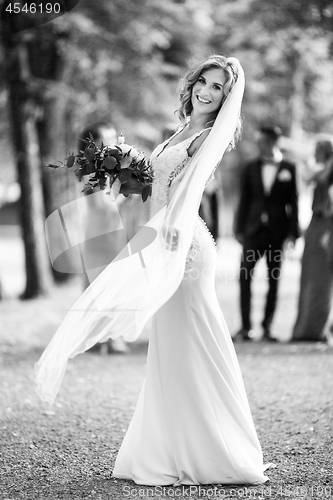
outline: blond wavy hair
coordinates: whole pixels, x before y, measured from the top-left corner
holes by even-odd
[[[200,76],[208,70],[216,68],[224,71],[227,79],[223,87],[223,97],[220,108],[216,112],[214,117],[206,123],[207,127],[213,125],[217,116],[227,97],[228,96],[237,80],[237,69],[229,62],[227,57],[223,55],[211,55],[210,57],[188,72],[181,81],[180,86],[180,93],[179,91],[181,106],[177,111],[179,119],[183,124],[187,123],[193,109],[192,100],[192,95],[193,87],[198,80]],[[229,146],[228,150],[233,149],[240,138],[242,129],[242,121],[240,115],[238,124],[232,141]]]

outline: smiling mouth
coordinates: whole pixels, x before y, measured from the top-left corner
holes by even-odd
[[[197,95],[196,96],[197,100],[201,103],[205,104],[209,104],[212,102],[209,100],[201,97]]]

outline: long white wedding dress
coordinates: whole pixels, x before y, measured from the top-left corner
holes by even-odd
[[[228,63],[233,65],[237,75],[237,80],[220,110],[210,133],[194,157],[189,160],[188,149],[196,135],[174,146],[167,141],[155,150],[151,159],[155,174],[153,189],[153,216],[114,260],[89,286],[70,310],[36,365],[36,390],[42,399],[52,404],[60,387],[69,360],[97,343],[122,336],[131,342],[138,337],[149,318],[153,317],[145,380],[134,415],[119,452],[113,473],[114,477],[130,479],[139,484],[155,485],[228,484],[258,484],[266,482],[261,449],[254,426],[234,348],[217,300],[214,281],[215,277],[216,252],[212,238],[197,214],[204,186],[233,139],[239,117],[245,81],[243,69],[236,58],[228,58]],[[170,181],[186,167],[186,172],[172,198],[168,200]]]
[[[262,453],[252,418],[239,366],[231,338],[218,303],[215,288],[216,247],[203,221],[198,216],[182,282],[172,297],[155,313],[152,322],[145,379],[133,417],[117,456],[113,476],[117,478],[130,479],[139,484],[151,485],[238,484],[260,484],[268,479],[264,474]],[[198,134],[174,146],[168,146],[170,139],[162,144],[153,152],[151,160],[155,175],[152,198],[156,210],[168,202],[168,193],[170,181],[181,172],[189,160],[188,149]]]

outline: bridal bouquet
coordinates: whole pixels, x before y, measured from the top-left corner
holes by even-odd
[[[48,164],[47,167],[55,168],[64,167],[72,168],[77,167],[74,172],[77,177],[81,181],[84,176],[89,176],[83,190],[87,195],[93,188],[98,188],[102,190],[112,187],[117,178],[121,185],[119,192],[126,197],[131,193],[140,193],[144,203],[151,194],[152,189],[153,173],[151,167],[144,154],[132,146],[125,144],[122,135],[119,139],[119,144],[108,146],[101,144],[100,149],[95,143],[91,133],[88,139],[81,139],[87,144],[84,150],[81,150],[77,156],[73,153],[68,156],[65,163],[62,162],[58,165]]]

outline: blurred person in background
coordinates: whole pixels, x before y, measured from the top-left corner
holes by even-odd
[[[269,285],[262,325],[263,331],[263,340],[272,341],[277,340],[271,333],[271,326],[277,304],[278,284],[280,276],[284,243],[288,240],[295,242],[299,235],[298,214],[298,195],[296,181],[296,170],[293,164],[284,160],[278,145],[278,141],[281,134],[279,127],[271,126],[260,127],[257,139],[259,154],[258,158],[244,166],[241,176],[241,182],[239,206],[235,217],[234,230],[236,238],[243,247],[240,272],[240,302],[242,326],[236,335],[236,339],[251,340],[257,336],[252,328],[251,317],[251,284],[256,263],[263,257],[266,259]]]
[[[219,169],[214,175],[210,183],[207,185],[202,198],[199,210],[199,214],[203,219],[206,223],[215,241],[217,242],[219,235],[219,212],[221,196],[222,183],[219,175],[221,171]]]
[[[105,191],[100,191],[99,188],[91,189],[86,194],[86,212],[82,218],[84,237],[83,253],[85,262],[89,268],[84,274],[84,289],[88,287],[92,282],[116,256],[126,244],[128,240],[125,226],[123,230],[114,230],[120,226],[122,220],[119,213],[118,204],[126,203],[126,198],[119,196],[116,203],[112,201]],[[86,144],[83,139],[88,139],[91,133],[97,146],[100,147],[101,143],[108,145],[116,144],[118,141],[116,129],[112,123],[101,122],[97,122],[89,125],[80,133],[79,137],[78,150],[85,150]],[[109,339],[106,344],[108,354],[117,353],[124,353],[128,351],[127,343],[121,338],[113,340]],[[103,349],[102,344],[98,343],[89,350],[99,352]],[[84,183],[84,177],[81,182]]]
[[[314,185],[314,191],[312,209],[313,215],[309,226],[305,234],[305,243],[303,256],[297,319],[292,332],[292,341],[316,341],[325,340],[324,328],[330,312],[332,301],[333,272],[332,268],[333,234],[332,215],[333,217],[332,202],[333,176],[333,136],[323,136],[317,139],[315,147],[315,164],[308,170],[305,181]]]

